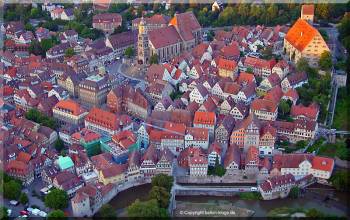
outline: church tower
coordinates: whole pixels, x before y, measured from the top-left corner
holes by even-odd
[[[148,41],[148,34],[147,25],[145,20],[144,17],[142,17],[138,28],[138,60],[144,64],[148,63],[148,62],[150,55]]]

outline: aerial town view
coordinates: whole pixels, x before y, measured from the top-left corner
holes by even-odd
[[[66,219],[73,217],[100,218],[139,217],[143,218],[226,217],[340,218],[349,219],[350,117],[350,88],[347,77],[350,67],[350,3],[345,1],[326,3],[268,3],[264,1],[217,1],[182,0],[146,1],[138,0],[118,1],[108,0],[36,1],[1,2],[1,38],[0,67],[1,85],[0,114],[1,118],[0,153],[0,219],[53,218]]]

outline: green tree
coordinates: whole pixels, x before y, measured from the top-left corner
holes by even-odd
[[[319,67],[323,70],[330,70],[332,66],[332,56],[330,52],[328,51],[324,51],[321,55],[319,62]]]
[[[329,17],[329,4],[317,4],[316,6],[315,13],[317,17],[317,14],[319,18],[324,19],[328,19]]]
[[[25,29],[28,31],[34,32],[34,27],[29,23],[28,22],[25,26]]]
[[[320,29],[319,32],[325,41],[327,42],[329,39],[328,33],[324,30],[322,29]]]
[[[62,210],[55,210],[51,211],[49,214],[48,212],[47,219],[60,219],[62,220],[67,218]]]
[[[62,190],[58,189],[53,189],[46,195],[45,200],[45,205],[48,207],[55,209],[62,209],[68,207],[68,196],[66,192]]]
[[[163,218],[168,217],[168,215],[167,210],[158,206],[157,200],[153,199],[148,201],[141,202],[138,198],[135,202],[130,205],[127,209],[127,213],[128,217],[135,218],[135,217],[150,218]]]
[[[299,59],[296,65],[297,69],[297,71],[302,72],[304,72],[308,70],[309,69],[309,65],[307,60],[303,57]]]
[[[154,185],[149,193],[149,199],[153,199],[157,200],[159,207],[163,208],[167,208],[169,206],[170,194],[164,187],[155,186]]]
[[[0,208],[0,218],[1,220],[4,219],[8,219],[8,210],[7,212],[8,209],[6,207],[2,206]]]
[[[70,48],[66,49],[65,53],[65,57],[69,57],[67,58],[74,56],[75,54],[75,52],[73,48]]]
[[[350,178],[349,171],[345,170],[341,170],[343,171],[338,171],[333,174],[330,180],[330,181],[334,187],[338,190],[345,191],[349,191]]]
[[[51,118],[42,114],[41,112],[34,108],[26,112],[25,117],[29,120],[31,120],[44,126],[49,127],[52,129],[56,129],[58,125],[54,118]]]
[[[109,8],[108,11],[112,13],[119,13],[127,9],[128,7],[129,6],[125,3],[112,3]]]
[[[125,56],[128,56],[126,57],[131,58],[133,55],[134,57],[134,49],[132,47],[128,47],[125,51]]]
[[[281,100],[278,107],[279,112],[284,116],[285,116],[290,112],[291,108],[289,102],[285,100]]]
[[[117,215],[115,209],[109,204],[105,204],[100,208],[98,216],[101,218],[116,218]]]
[[[155,176],[153,176],[151,182],[153,187],[156,186],[165,188],[168,192],[170,192],[173,184],[174,178],[165,174],[159,174]]]
[[[297,142],[296,143],[295,145],[297,146],[297,148],[301,149],[299,148],[304,148],[307,144],[308,143],[304,140],[301,140]]]
[[[19,197],[21,193],[21,184],[18,182],[14,180],[10,180],[9,182],[5,182],[3,186],[3,196],[8,199],[17,200]]]
[[[158,55],[157,54],[153,54],[150,58],[150,62],[149,60],[150,64],[158,64],[159,60],[158,62]]]
[[[295,186],[293,186],[290,191],[289,193],[289,197],[293,198],[294,199],[298,198],[300,194],[300,190],[299,187]]]
[[[19,200],[20,203],[24,205],[28,203],[29,201],[27,194],[26,194],[22,192],[20,195]]]
[[[41,15],[41,10],[38,8],[32,8],[30,11],[30,18],[35,19],[35,18],[39,18]]]
[[[57,44],[56,40],[52,38],[50,39],[42,39],[40,43],[40,45],[42,49],[43,53],[45,53],[50,49]]]
[[[59,152],[63,150],[64,148],[64,142],[59,138],[58,138],[55,143],[54,145],[55,149]]]

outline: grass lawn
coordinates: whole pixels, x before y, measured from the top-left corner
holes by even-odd
[[[245,200],[258,200],[262,199],[262,197],[260,193],[256,192],[242,192],[244,193],[239,193],[239,195],[240,199]]]

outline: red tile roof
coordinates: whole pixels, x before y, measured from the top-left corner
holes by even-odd
[[[317,117],[319,110],[319,105],[315,103],[312,103],[312,104],[307,107],[306,107],[301,104],[297,105],[293,105],[291,108],[291,112],[290,113],[292,117],[304,116],[310,119],[315,120],[317,119]]]
[[[208,141],[208,136],[209,138],[208,134],[208,132],[209,134],[208,129],[204,128],[198,128],[192,127],[188,127],[186,131],[186,134],[189,134],[193,136],[193,140],[198,141]]]
[[[105,23],[118,22],[122,22],[122,16],[120,14],[114,13],[101,13],[103,14],[98,14],[93,16],[93,23]]]
[[[148,33],[149,35],[149,39],[150,43],[154,46],[155,49],[157,49],[165,47],[181,42],[181,38],[174,26],[167,26],[169,27],[165,27],[153,30]]]
[[[294,183],[295,181],[295,177],[291,174],[285,174],[287,175],[276,176],[266,180],[261,184],[260,183],[260,188],[265,192],[270,191],[280,186],[281,186]]]
[[[193,31],[196,31],[200,29],[201,27],[193,12],[187,12],[183,13],[175,14],[174,16],[169,23],[170,26],[176,26],[179,31],[179,34],[182,36],[180,37],[186,41],[188,41],[194,39],[195,37],[193,33]]]
[[[118,144],[118,145],[124,149],[128,149],[131,146],[136,143],[137,139],[136,135],[132,132],[128,130],[124,130],[126,131],[122,131],[112,136],[113,143],[114,142]]]
[[[240,52],[238,43],[234,41],[230,44],[231,45],[226,46],[221,49],[222,55],[227,58],[230,57],[238,57],[240,56]]]
[[[106,178],[111,178],[124,173],[125,172],[127,168],[127,164],[113,164],[109,167],[104,169],[102,169],[102,173],[105,179]]]
[[[277,105],[273,102],[269,100],[263,99],[257,99],[252,102],[251,107],[252,110],[261,111],[271,112],[275,112],[277,108]]]
[[[27,153],[21,151],[18,155],[16,159],[17,160],[22,162],[28,164],[31,158],[31,155]]]
[[[197,111],[194,116],[194,120],[193,123],[196,124],[204,124],[214,126],[216,122],[216,116],[214,112],[201,112]]]
[[[302,5],[302,6],[301,10],[303,15],[314,15],[314,5],[312,4],[310,5]]]
[[[245,72],[240,72],[239,77],[237,79],[237,83],[241,84],[244,83],[249,84],[247,83],[255,82],[255,79],[254,74],[249,73]]]
[[[296,90],[292,88],[290,88],[283,96],[289,97],[293,99],[293,100],[297,100],[299,97],[299,96]]]
[[[69,112],[69,113],[74,115],[77,116],[81,115],[83,113],[87,111],[81,107],[80,104],[79,104],[74,101],[70,99],[67,100],[62,100],[57,103],[54,108],[55,109],[61,111]]]
[[[312,161],[312,168],[315,169],[329,172],[333,172],[332,171],[334,167],[334,159],[329,158],[325,157],[315,156]]]
[[[223,58],[220,58],[219,61],[218,67],[219,69],[223,69],[232,71],[236,69],[237,65],[236,61],[232,60],[228,60]]]
[[[245,163],[247,164],[253,161],[254,161],[257,166],[259,163],[259,152],[257,148],[253,146],[249,148],[246,155]]]
[[[79,141],[82,139],[86,143],[93,142],[91,141],[97,140],[101,138],[101,135],[90,130],[85,128],[82,129],[82,130],[73,134],[72,134],[71,138],[74,140]]]
[[[125,115],[121,115],[118,117],[117,115],[107,111],[94,107],[90,111],[86,117],[85,120],[91,123],[96,124],[109,129],[114,130],[118,130],[120,126],[120,124],[127,124],[131,123],[131,119],[127,116]]]
[[[289,30],[284,38],[299,51],[303,51],[307,46],[315,37],[319,33],[316,29],[303,19],[299,18]]]

